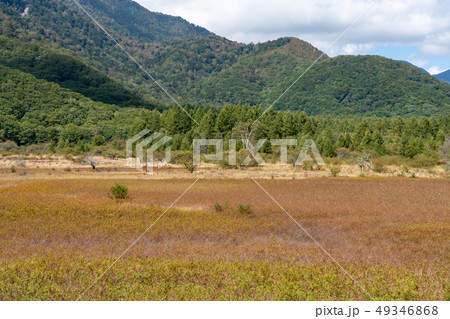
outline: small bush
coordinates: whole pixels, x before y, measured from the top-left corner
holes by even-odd
[[[436,166],[438,162],[438,158],[435,158],[431,156],[428,156],[424,154],[419,154],[412,159],[408,161],[409,166],[417,168],[430,168]]]
[[[64,171],[69,172],[71,172],[71,168],[70,167],[66,167],[65,169],[64,167]]]
[[[228,200],[226,201],[222,204],[216,203],[215,202],[214,207],[216,211],[217,212],[221,212],[228,208],[229,204]]]
[[[109,198],[118,200],[119,199],[127,199],[128,197],[128,189],[126,186],[119,184],[115,184],[115,185],[111,187],[110,192],[108,195]]]
[[[173,164],[177,164],[181,165],[185,162],[190,161],[192,162],[192,152],[186,151],[173,151],[171,155],[171,158],[170,163]],[[162,160],[165,156],[165,152],[155,152],[155,159],[159,158],[160,156]]]
[[[189,161],[187,161],[183,162],[183,164],[184,168],[190,172],[192,174],[193,174],[197,166],[193,164],[193,163]]]
[[[9,141],[1,142],[0,145],[0,151],[6,151],[8,152],[13,151],[18,149],[18,147],[16,143],[12,141],[8,140]]]
[[[97,135],[93,138],[92,143],[93,145],[97,146],[101,146],[106,144],[106,140],[105,139],[102,135]]]
[[[411,173],[411,178],[415,178],[416,176],[414,172]]]
[[[225,169],[236,169],[238,168],[237,165],[230,165],[228,161],[229,160],[220,160],[222,161],[218,161],[217,164],[220,168]]]
[[[236,152],[236,164],[238,168],[242,170],[251,167],[256,167],[258,166],[258,162],[250,155],[246,149],[242,149]],[[250,156],[250,162],[246,165],[243,164],[247,157],[248,156]]]
[[[379,163],[375,163],[372,169],[373,169],[374,172],[379,173],[383,173],[387,170],[383,167],[383,165]]]
[[[15,166],[12,166],[11,169],[11,173],[16,173],[16,169]]]
[[[26,147],[26,151],[27,153],[36,154],[43,154],[47,152],[49,145],[49,143],[44,143],[40,144],[33,144]]]
[[[331,168],[330,166],[330,171],[332,176],[335,177],[341,172],[341,170],[339,166],[332,166]]]
[[[249,204],[239,204],[239,213],[244,214],[251,214],[252,210],[251,209],[251,204],[247,203]]]

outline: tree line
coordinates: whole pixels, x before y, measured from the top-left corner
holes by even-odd
[[[96,105],[95,112],[89,111],[80,104],[66,106],[66,113],[57,108],[47,109],[48,113],[44,115],[38,112],[24,115],[0,115],[0,140],[11,140],[20,145],[50,143],[52,150],[64,150],[68,152],[75,150],[87,152],[98,146],[110,144],[119,149],[123,149],[124,141],[144,129],[165,134],[173,138],[166,146],[171,146],[173,150],[192,150],[192,141],[196,138],[224,138],[226,148],[228,139],[237,139],[237,150],[245,147],[241,139],[267,139],[296,138],[300,147],[306,139],[313,139],[322,155],[330,158],[338,156],[340,150],[347,150],[351,152],[362,152],[369,151],[379,156],[390,155],[411,158],[422,155],[437,159],[446,137],[450,135],[450,115],[437,117],[381,118],[350,116],[309,116],[303,111],[283,111],[269,110],[263,114],[264,110],[260,106],[238,105],[227,105],[221,108],[185,106],[188,114],[176,106],[163,111],[131,108],[119,108],[101,104]],[[263,153],[273,153],[277,149],[268,142],[262,148]],[[33,119],[33,114],[41,117],[41,121],[49,118],[53,119],[45,126]]]

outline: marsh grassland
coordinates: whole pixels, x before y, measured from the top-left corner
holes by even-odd
[[[377,300],[450,300],[449,266],[450,212],[450,183],[448,179],[374,178],[323,178],[295,180],[262,179],[258,181],[346,270],[359,284],[354,283],[251,179],[201,179],[146,233],[144,237],[83,296],[83,300],[368,300],[372,297]],[[105,176],[99,178],[0,179],[0,300],[76,300],[141,233],[151,225],[194,180],[190,179],[150,180],[128,179],[124,176],[119,180]],[[108,191],[116,182],[128,186],[129,199],[115,201],[108,197]]]

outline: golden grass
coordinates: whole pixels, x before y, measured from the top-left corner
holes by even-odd
[[[368,298],[355,283],[336,266],[328,265],[275,263],[197,260],[178,260],[159,258],[126,258],[115,266],[80,299],[85,300],[364,300]],[[114,260],[110,259],[100,259],[88,260],[81,258],[38,258],[18,261],[11,263],[0,263],[0,294],[3,300],[76,300],[82,293]],[[381,266],[355,268],[349,265],[345,265],[347,269],[376,300],[417,300],[426,296],[426,299],[442,299],[442,285],[438,280],[442,274],[421,274],[405,269],[388,268]]]
[[[146,235],[87,295],[87,299],[192,300],[287,300],[368,299],[367,295],[344,274],[251,180],[209,180],[199,181]],[[441,300],[450,298],[448,271],[449,249],[449,232],[450,182],[445,180],[323,178],[302,180],[266,180],[260,182],[338,261],[344,265],[376,299]],[[60,179],[0,181],[0,300],[73,300],[117,257],[191,184],[193,180],[121,180],[129,189],[130,200],[115,202],[106,196],[115,179]],[[248,214],[239,214],[238,205],[250,203],[252,212]],[[214,203],[230,203],[223,211],[216,212]]]

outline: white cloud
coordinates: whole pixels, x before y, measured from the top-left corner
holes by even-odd
[[[340,52],[336,52],[332,50],[331,50],[330,54],[333,55],[340,53],[341,54],[347,54],[351,55],[360,54],[368,54],[374,46],[374,44],[373,43],[359,44],[352,43],[349,43],[342,45],[340,49]]]
[[[407,61],[415,65],[416,66],[423,68],[426,68],[427,66],[430,62],[427,60],[422,59],[418,58],[415,57],[415,55],[411,55],[407,57],[406,60]]]
[[[259,42],[274,39],[283,36],[295,36],[310,42],[323,50],[327,48],[352,22],[360,14],[368,8],[373,0],[265,0],[230,0],[226,1],[206,0],[136,0],[149,9],[183,17],[189,21],[205,27],[215,33],[237,41],[246,42]],[[341,53],[356,53],[378,44],[387,44],[403,46],[418,46],[425,54],[441,56],[450,55],[450,20],[447,15],[450,10],[450,0],[381,0],[373,8],[369,10],[339,42],[330,55]]]
[[[427,71],[432,75],[435,75],[441,73],[445,71],[445,69],[443,69],[438,66],[434,66],[430,67]]]

